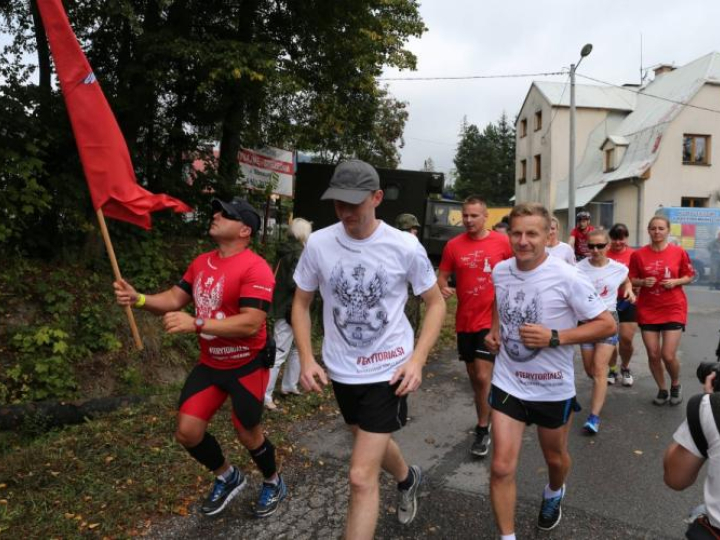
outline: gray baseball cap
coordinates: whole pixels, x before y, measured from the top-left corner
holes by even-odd
[[[338,164],[330,181],[329,187],[320,198],[325,201],[329,199],[342,201],[351,204],[359,204],[363,202],[371,192],[380,189],[379,175],[373,166],[360,160],[350,160]]]

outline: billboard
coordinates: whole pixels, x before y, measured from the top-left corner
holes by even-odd
[[[250,187],[257,189],[264,190],[270,182],[276,183],[273,193],[283,196],[293,197],[293,176],[295,171],[294,156],[292,151],[285,150],[272,147],[267,147],[262,149],[242,149],[239,156],[239,161],[244,179]]]

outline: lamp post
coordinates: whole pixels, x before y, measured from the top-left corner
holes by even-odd
[[[575,76],[576,70],[582,61],[582,59],[590,54],[592,50],[592,44],[587,44],[582,48],[580,60],[577,63],[570,66],[570,104],[569,147],[569,164],[568,187],[568,229],[573,230],[575,223],[575,156],[576,138],[575,129],[576,115],[575,92]]]

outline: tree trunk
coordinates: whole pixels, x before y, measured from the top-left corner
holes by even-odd
[[[51,74],[50,55],[48,43],[44,27],[37,5],[37,0],[31,0],[31,8],[37,49],[39,72],[39,96],[40,108],[39,112],[42,123],[48,124],[50,114],[51,86]]]

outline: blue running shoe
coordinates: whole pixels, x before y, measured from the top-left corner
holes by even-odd
[[[255,517],[262,518],[272,515],[276,511],[279,504],[287,495],[287,488],[281,476],[278,476],[278,483],[274,484],[266,482],[263,482],[259,498],[253,510]]]
[[[600,418],[594,414],[590,414],[588,418],[583,427],[585,432],[591,435],[597,434],[599,432]]]
[[[243,473],[235,466],[234,472],[228,480],[224,481],[219,478],[216,479],[208,496],[201,506],[201,512],[207,516],[213,516],[223,511],[227,505],[245,486],[247,481]]]
[[[565,494],[565,485],[563,485],[560,496],[547,499],[543,498],[541,508],[538,519],[537,526],[539,529],[547,531],[551,530],[557,526],[561,520],[562,516],[561,504]]]

